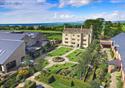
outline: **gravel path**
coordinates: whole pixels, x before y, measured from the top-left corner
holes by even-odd
[[[116,72],[112,72],[111,75],[111,80],[110,78],[111,82],[109,88],[117,88],[116,82],[117,84],[116,76]],[[106,51],[108,58],[109,61],[113,60],[112,56],[111,55],[110,49],[106,49]]]

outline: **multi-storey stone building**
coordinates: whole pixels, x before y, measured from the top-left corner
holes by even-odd
[[[82,28],[82,25],[81,28],[68,28],[64,27],[64,30],[62,36],[63,34],[62,39],[62,44],[68,46],[75,47],[78,48],[76,47],[81,48],[87,48],[91,42],[92,40],[92,28],[88,29]]]

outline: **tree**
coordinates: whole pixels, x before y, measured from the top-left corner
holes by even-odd
[[[73,81],[71,81],[71,87],[75,86]]]
[[[103,26],[102,25],[105,20],[102,18],[99,18],[95,19],[89,19],[84,22],[84,27],[86,28],[90,28],[92,24],[93,28],[93,32],[94,38],[100,38],[100,37],[102,30]]]
[[[87,74],[85,74],[89,65],[91,65],[91,63],[94,57],[95,57],[95,53],[92,51],[96,51],[97,49],[97,42],[95,39],[89,47],[88,47],[84,53],[84,54],[81,55],[77,69],[78,67],[78,70],[77,70],[79,73],[81,79],[81,76],[85,76]]]

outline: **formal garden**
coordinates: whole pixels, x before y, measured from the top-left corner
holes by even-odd
[[[83,54],[84,50],[85,49],[78,49],[76,50],[70,54],[66,56],[68,57],[66,58],[69,58],[70,61],[78,62],[79,59],[82,54]]]
[[[54,50],[47,54],[50,56],[61,56],[72,50],[72,48],[71,47],[67,47],[64,46],[60,47]]]

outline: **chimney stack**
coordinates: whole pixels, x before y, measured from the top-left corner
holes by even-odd
[[[66,27],[65,26],[64,24],[64,31]]]
[[[81,26],[81,31],[83,28],[81,24]]]

